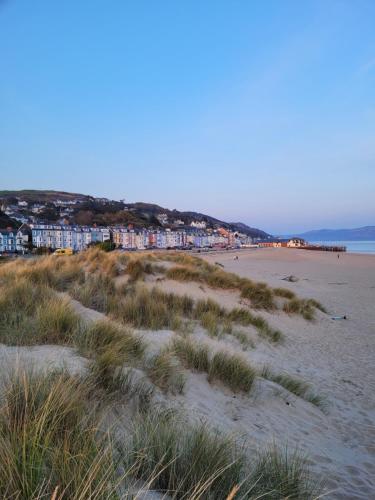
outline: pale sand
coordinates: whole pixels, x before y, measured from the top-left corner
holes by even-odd
[[[338,490],[329,497],[344,498],[375,498],[375,256],[346,254],[337,259],[337,254],[287,249],[257,249],[237,253],[239,260],[233,260],[234,253],[210,254],[203,257],[211,263],[218,262],[224,265],[226,270],[276,286],[288,287],[302,297],[311,297],[320,301],[329,311],[328,315],[319,313],[315,322],[311,323],[296,317],[291,318],[284,314],[265,314],[268,320],[283,331],[287,338],[284,345],[270,348],[265,344],[258,345],[256,350],[247,355],[249,359],[270,363],[276,370],[283,369],[289,373],[298,375],[326,395],[328,403],[326,414],[299,400],[288,406],[282,406],[274,399],[267,400],[267,393],[262,393],[255,406],[242,403],[242,398],[234,398],[233,403],[233,412],[238,411],[240,428],[245,427],[246,433],[258,440],[272,437],[300,445],[311,456],[315,470],[327,478],[327,487]],[[293,275],[300,279],[295,283],[281,281],[287,275]],[[347,315],[348,319],[336,321],[330,318],[337,315]]]
[[[202,328],[197,328],[191,336],[209,343],[212,351],[223,349],[241,354],[257,368],[267,363],[276,372],[284,371],[311,383],[313,388],[326,396],[327,408],[325,412],[268,380],[258,379],[254,390],[248,395],[235,395],[223,386],[208,383],[206,375],[186,371],[187,379],[185,394],[177,396],[157,394],[157,399],[182,408],[192,418],[206,419],[212,426],[237,435],[253,449],[274,442],[288,444],[289,450],[297,446],[309,456],[313,472],[326,483],[327,498],[352,499],[369,499],[375,496],[375,289],[375,256],[343,255],[338,260],[335,254],[286,249],[258,249],[238,252],[239,260],[233,260],[235,252],[201,255],[209,261],[222,263],[225,269],[276,286],[288,287],[303,297],[311,297],[320,301],[329,311],[328,316],[318,311],[316,321],[308,322],[300,317],[290,317],[281,312],[270,314],[260,312],[274,326],[282,330],[286,341],[281,345],[273,345],[259,338],[253,327],[246,330],[255,343],[255,348],[244,351],[238,341],[228,336],[219,340],[210,338]],[[71,349],[52,346],[29,348],[4,347],[0,348],[0,362],[4,365],[4,359],[13,360],[19,356],[44,367],[65,365],[72,372],[84,370],[86,362]],[[241,300],[237,292],[215,290],[192,283],[180,283],[168,280],[159,281],[147,280],[147,286],[157,286],[176,293],[187,293],[196,298],[212,297],[228,308],[238,305]],[[149,343],[149,354],[154,353],[174,337],[174,331],[138,331]],[[75,308],[87,320],[95,320],[105,317],[72,301]],[[284,282],[282,278],[292,274],[300,279],[295,283]],[[347,314],[348,320],[333,321],[330,316]],[[123,420],[125,425],[130,415],[124,407]]]
[[[175,399],[191,414],[205,418],[215,426],[240,435],[252,446],[257,447],[273,441],[288,444],[289,448],[298,447],[310,457],[313,471],[326,483],[327,498],[375,498],[375,261],[375,256],[343,255],[338,259],[336,254],[289,249],[257,249],[248,251],[207,254],[200,255],[211,263],[218,262],[224,265],[224,269],[255,280],[263,281],[274,287],[288,287],[302,297],[318,299],[327,309],[329,314],[317,312],[315,322],[309,322],[300,317],[290,317],[282,312],[261,314],[275,327],[281,329],[286,338],[282,345],[271,345],[266,341],[257,339],[255,331],[250,332],[252,338],[256,339],[256,348],[241,353],[255,366],[270,365],[276,373],[284,371],[312,384],[313,389],[326,396],[327,407],[324,411],[293,395],[271,382],[259,379],[255,390],[248,396],[234,395],[222,387],[208,384],[205,375],[189,374],[185,395]],[[154,284],[165,290],[181,294],[186,293],[196,298],[212,298],[229,308],[240,304],[239,294],[235,292],[216,290],[193,283],[181,283],[165,280]],[[234,352],[241,351],[240,345],[229,337],[219,340],[211,339],[199,328],[194,336],[211,344],[212,351],[223,348]],[[157,342],[170,337],[165,333],[150,332],[147,337]],[[295,284],[281,279],[292,274],[299,279]],[[330,317],[347,314],[348,319],[336,321]],[[240,260],[233,260],[236,254]]]

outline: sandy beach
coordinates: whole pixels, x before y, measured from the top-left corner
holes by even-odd
[[[290,375],[310,384],[313,391],[324,399],[325,404],[320,406],[294,394],[277,383],[258,375],[251,392],[234,392],[221,383],[208,383],[207,374],[185,369],[186,381],[182,394],[155,392],[155,402],[170,405],[180,410],[193,421],[205,421],[212,427],[236,437],[252,453],[275,443],[282,448],[297,449],[307,456],[314,477],[322,481],[324,499],[374,499],[375,490],[375,255],[341,254],[339,259],[335,253],[270,248],[203,254],[199,255],[212,264],[216,263],[226,271],[277,287],[289,288],[299,297],[316,299],[326,308],[327,314],[317,310],[313,321],[308,321],[299,315],[288,315],[280,308],[268,313],[264,309],[254,311],[283,333],[282,343],[275,343],[261,337],[253,326],[241,328],[249,342],[245,347],[235,335],[211,335],[196,321],[188,334],[192,340],[208,344],[211,353],[221,350],[241,356],[260,374],[263,367],[267,365],[274,373]],[[17,347],[0,345],[0,360],[3,366],[20,363],[46,369],[66,367],[72,373],[84,373],[88,362],[76,349],[56,345],[24,346]],[[237,290],[212,288],[196,281],[176,281],[157,273],[147,275],[139,285],[200,299],[211,298],[229,310],[239,306],[247,307]],[[135,329],[135,333],[147,341],[147,356],[153,355],[181,334],[176,331]],[[81,318],[88,322],[106,318],[103,313],[85,307],[65,293],[59,293],[61,297],[69,301]],[[118,412],[119,425],[127,429],[131,420],[126,405],[120,406]],[[114,279],[115,286],[122,287],[129,276],[121,274]],[[175,263],[163,261],[165,269],[173,267]],[[296,278],[294,283],[283,279],[292,275]],[[348,319],[332,319],[344,316]]]
[[[326,482],[328,498],[374,498],[375,492],[375,255],[340,254],[340,258],[332,253],[285,249],[256,249],[237,253],[240,259],[234,260],[235,253],[208,255],[203,257],[211,263],[218,262],[228,271],[265,282],[272,286],[285,286],[296,292],[299,296],[316,298],[327,308],[328,314],[319,313],[317,319],[311,323],[295,317],[291,318],[284,314],[265,314],[268,320],[283,331],[286,336],[284,345],[273,348],[261,344],[247,355],[255,362],[271,363],[273,367],[295,374],[308,381],[328,399],[325,412],[310,408],[298,401],[282,405],[273,400],[257,402],[255,407],[246,407],[238,401],[233,401],[233,411],[239,413],[240,427],[257,440],[268,441],[273,434],[277,439],[288,441],[289,445],[298,445],[310,455],[314,468]],[[294,284],[283,280],[288,275],[294,275],[298,280]],[[346,315],[347,320],[333,320],[332,317]]]

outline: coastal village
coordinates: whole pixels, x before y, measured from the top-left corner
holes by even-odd
[[[244,233],[233,231],[223,227],[208,227],[204,221],[194,219],[188,226],[180,219],[170,220],[167,214],[161,213],[156,216],[160,225],[159,227],[137,227],[132,224],[108,226],[69,224],[69,216],[72,212],[75,205],[79,204],[79,200],[55,200],[53,204],[59,214],[59,219],[55,222],[44,220],[43,215],[46,209],[46,205],[42,203],[34,203],[30,204],[21,198],[17,203],[2,205],[1,208],[6,215],[20,224],[18,229],[10,228],[0,229],[0,253],[28,253],[36,249],[50,251],[61,249],[71,249],[75,252],[81,251],[93,245],[109,242],[115,248],[130,250],[161,249],[235,249],[261,246],[290,247],[301,247],[306,244],[303,240],[296,238],[285,240],[269,238],[265,240],[255,239]],[[110,200],[99,198],[97,202],[104,204]]]

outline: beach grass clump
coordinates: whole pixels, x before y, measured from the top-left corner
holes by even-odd
[[[181,322],[179,317],[179,313],[193,305],[186,298],[171,294],[165,293],[154,288],[151,290],[142,287],[138,287],[133,291],[118,299],[111,311],[113,316],[137,328],[146,328],[156,330],[166,328],[177,329]]]
[[[249,498],[265,498],[270,500],[289,499],[301,500],[306,499],[318,498],[321,490],[319,483],[312,478],[308,465],[307,458],[297,449],[290,453],[286,447],[281,449],[274,444],[259,452],[251,466],[251,473],[248,481],[249,487]]]
[[[128,263],[125,271],[129,276],[129,282],[135,282],[144,278],[145,274],[152,274],[152,264],[147,261],[139,259],[131,259]]]
[[[113,457],[111,440],[108,436],[99,432],[99,416],[95,414],[88,402],[89,389],[86,384],[64,372],[39,373],[27,371],[12,371],[3,382],[0,409],[0,498],[51,498],[84,500],[84,498],[115,499],[116,467]]]
[[[204,344],[195,342],[189,339],[184,339],[177,337],[173,343],[173,349],[183,365],[187,368],[200,372],[204,372],[208,373],[210,365],[210,362],[208,346]]]
[[[172,349],[185,367],[200,372],[207,372],[209,382],[220,381],[235,392],[243,391],[248,392],[251,388],[256,376],[256,371],[240,356],[220,351],[210,357],[208,346],[203,343],[195,342],[189,339],[176,338],[172,345]]]
[[[102,273],[111,278],[114,278],[122,274],[122,267],[117,258],[109,258],[113,256],[112,255],[107,253],[109,257],[103,264],[101,271]],[[115,257],[117,257],[116,254]]]
[[[146,370],[149,377],[155,385],[165,392],[170,392],[174,394],[181,394],[184,390],[186,379],[176,358],[173,351],[167,346],[151,357],[146,364]]]
[[[44,285],[60,291],[66,291],[75,283],[83,283],[85,274],[82,267],[74,258],[70,259],[60,259],[55,256],[49,256],[44,258],[27,262],[24,268],[19,270],[19,274],[37,285]]]
[[[155,387],[147,378],[143,373],[133,367],[128,367],[118,371],[117,371],[106,390],[106,395],[112,397],[115,402],[119,402],[119,396],[123,400],[125,399],[127,403],[132,403],[135,410],[141,413],[146,413],[150,410],[150,406],[152,402],[155,391]]]
[[[92,379],[97,386],[105,389],[107,393],[114,393],[125,384],[122,371],[125,365],[130,366],[142,360],[146,346],[144,341],[128,329],[119,326],[107,320],[102,320],[94,323],[86,328],[84,332],[81,336],[79,346],[81,350],[91,358],[89,365],[90,374]]]
[[[160,411],[140,417],[134,421],[130,439],[123,455],[128,459],[124,468],[130,468],[135,459],[137,464],[133,467],[135,476],[143,480],[154,477],[149,487],[175,499],[196,499],[201,498],[212,499],[227,498],[234,486],[241,484],[245,461],[243,449],[238,446],[233,438],[211,430],[204,423],[190,424],[173,412]]]
[[[24,278],[16,278],[10,287],[0,287],[0,342],[10,345],[25,345],[48,344],[73,345],[82,327],[81,320],[67,300],[58,296],[44,285],[32,284],[28,279]]]
[[[279,288],[274,288],[273,291],[274,295],[280,297],[285,298],[290,300],[296,298],[296,294],[293,291],[286,288],[278,287]]]
[[[106,319],[94,322],[86,328],[80,339],[80,348],[91,357],[98,353],[105,351],[110,347],[114,347],[122,355],[124,360],[137,359],[141,359],[144,353],[146,347],[142,338],[136,335],[129,329],[118,325]]]
[[[168,252],[158,252],[156,257],[161,260],[166,261],[173,262],[182,266],[186,266],[198,269],[213,270],[215,269],[215,266],[212,266],[208,263],[202,259],[198,257],[184,253],[178,252],[174,253]]]
[[[191,317],[194,306],[194,301],[186,295],[179,295],[172,293],[167,293],[155,287],[150,290],[145,287],[137,286],[130,289],[127,287],[117,294],[116,300],[112,301],[112,305],[110,313],[116,318],[137,328],[145,328],[158,330],[164,328],[178,329],[181,325],[181,317]]]
[[[169,269],[166,273],[166,277],[177,281],[186,282],[190,281],[203,283],[213,288],[226,289],[236,289],[240,287],[243,280],[235,274],[226,272],[216,266],[212,266],[202,261],[202,263],[184,266],[176,266]]]
[[[316,406],[323,408],[325,405],[325,398],[312,390],[310,384],[307,383],[294,376],[284,373],[277,374],[272,371],[269,367],[265,366],[262,370],[260,374],[264,379],[270,380],[278,384],[283,387],[290,392]]]
[[[237,355],[228,353],[220,350],[219,352],[215,353],[211,360],[209,369],[208,378],[209,382],[217,381],[221,382],[235,392],[243,391],[244,392],[249,392],[254,382],[256,375],[256,371],[241,357]]]
[[[241,297],[249,300],[254,308],[270,310],[275,309],[274,296],[272,289],[266,285],[262,283],[257,283],[255,284],[246,279],[246,282],[242,285],[241,290]]]
[[[213,314],[216,318],[225,318],[226,314],[226,310],[222,307],[216,302],[211,299],[201,299],[196,301],[193,313],[194,318],[200,320],[204,314],[209,313]]]
[[[291,315],[295,314],[299,314],[305,319],[310,321],[314,319],[315,314],[314,306],[309,299],[301,299],[295,298],[285,303],[283,307],[284,312]]]
[[[67,299],[58,297],[53,297],[41,304],[37,307],[35,315],[35,332],[36,336],[35,343],[42,344],[54,344],[73,345],[83,326],[79,315],[75,312]]]
[[[108,313],[112,305],[113,300],[115,299],[116,289],[113,279],[101,273],[97,274],[93,274],[89,275],[83,284],[76,284],[69,292],[73,298],[81,302],[84,306],[104,313]]]
[[[201,279],[201,275],[200,271],[189,267],[176,266],[171,268],[167,270],[166,275],[167,278],[170,279],[183,282],[186,281],[193,281],[198,282],[202,281]]]
[[[319,310],[324,313],[327,313],[327,311],[325,307],[318,301],[314,299],[308,299],[309,304],[313,307]]]
[[[243,308],[233,308],[227,315],[228,319],[243,326],[247,326],[251,325],[256,328],[260,336],[274,343],[277,343],[283,340],[283,334],[278,330],[271,327],[268,323],[262,316],[258,315],[254,315],[250,310]]]
[[[231,333],[232,336],[238,340],[244,350],[248,348],[255,348],[255,345],[252,339],[244,332],[240,330],[233,330]]]
[[[229,273],[224,271],[220,269],[214,268],[214,270],[209,270],[205,272],[204,278],[204,282],[209,286],[213,288],[228,289],[236,289],[240,287],[241,282],[241,278],[237,275],[233,273]]]
[[[206,329],[210,336],[218,336],[219,332],[219,325],[217,316],[212,312],[210,311],[202,314],[200,318],[200,320],[202,327]]]
[[[233,331],[233,324],[231,320],[227,317],[223,320],[221,327],[222,333],[224,334],[231,335]]]
[[[11,283],[1,284],[0,291],[0,318],[3,319],[9,316],[15,311],[20,311],[25,315],[29,315],[33,314],[37,306],[49,297],[49,291],[47,287],[43,286],[34,286],[28,279],[16,277]]]

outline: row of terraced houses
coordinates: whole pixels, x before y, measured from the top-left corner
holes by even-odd
[[[252,244],[251,238],[243,234],[234,233],[222,228],[214,230],[182,229],[175,230],[167,229],[154,230],[143,228],[139,229],[118,227],[97,227],[58,225],[34,224],[27,225],[23,224],[19,230],[10,229],[0,230],[0,253],[6,253],[25,252],[29,247],[54,249],[61,248],[71,248],[75,251],[82,251],[92,244],[111,241],[119,248],[131,250],[181,248],[224,248],[229,247],[236,248]]]

